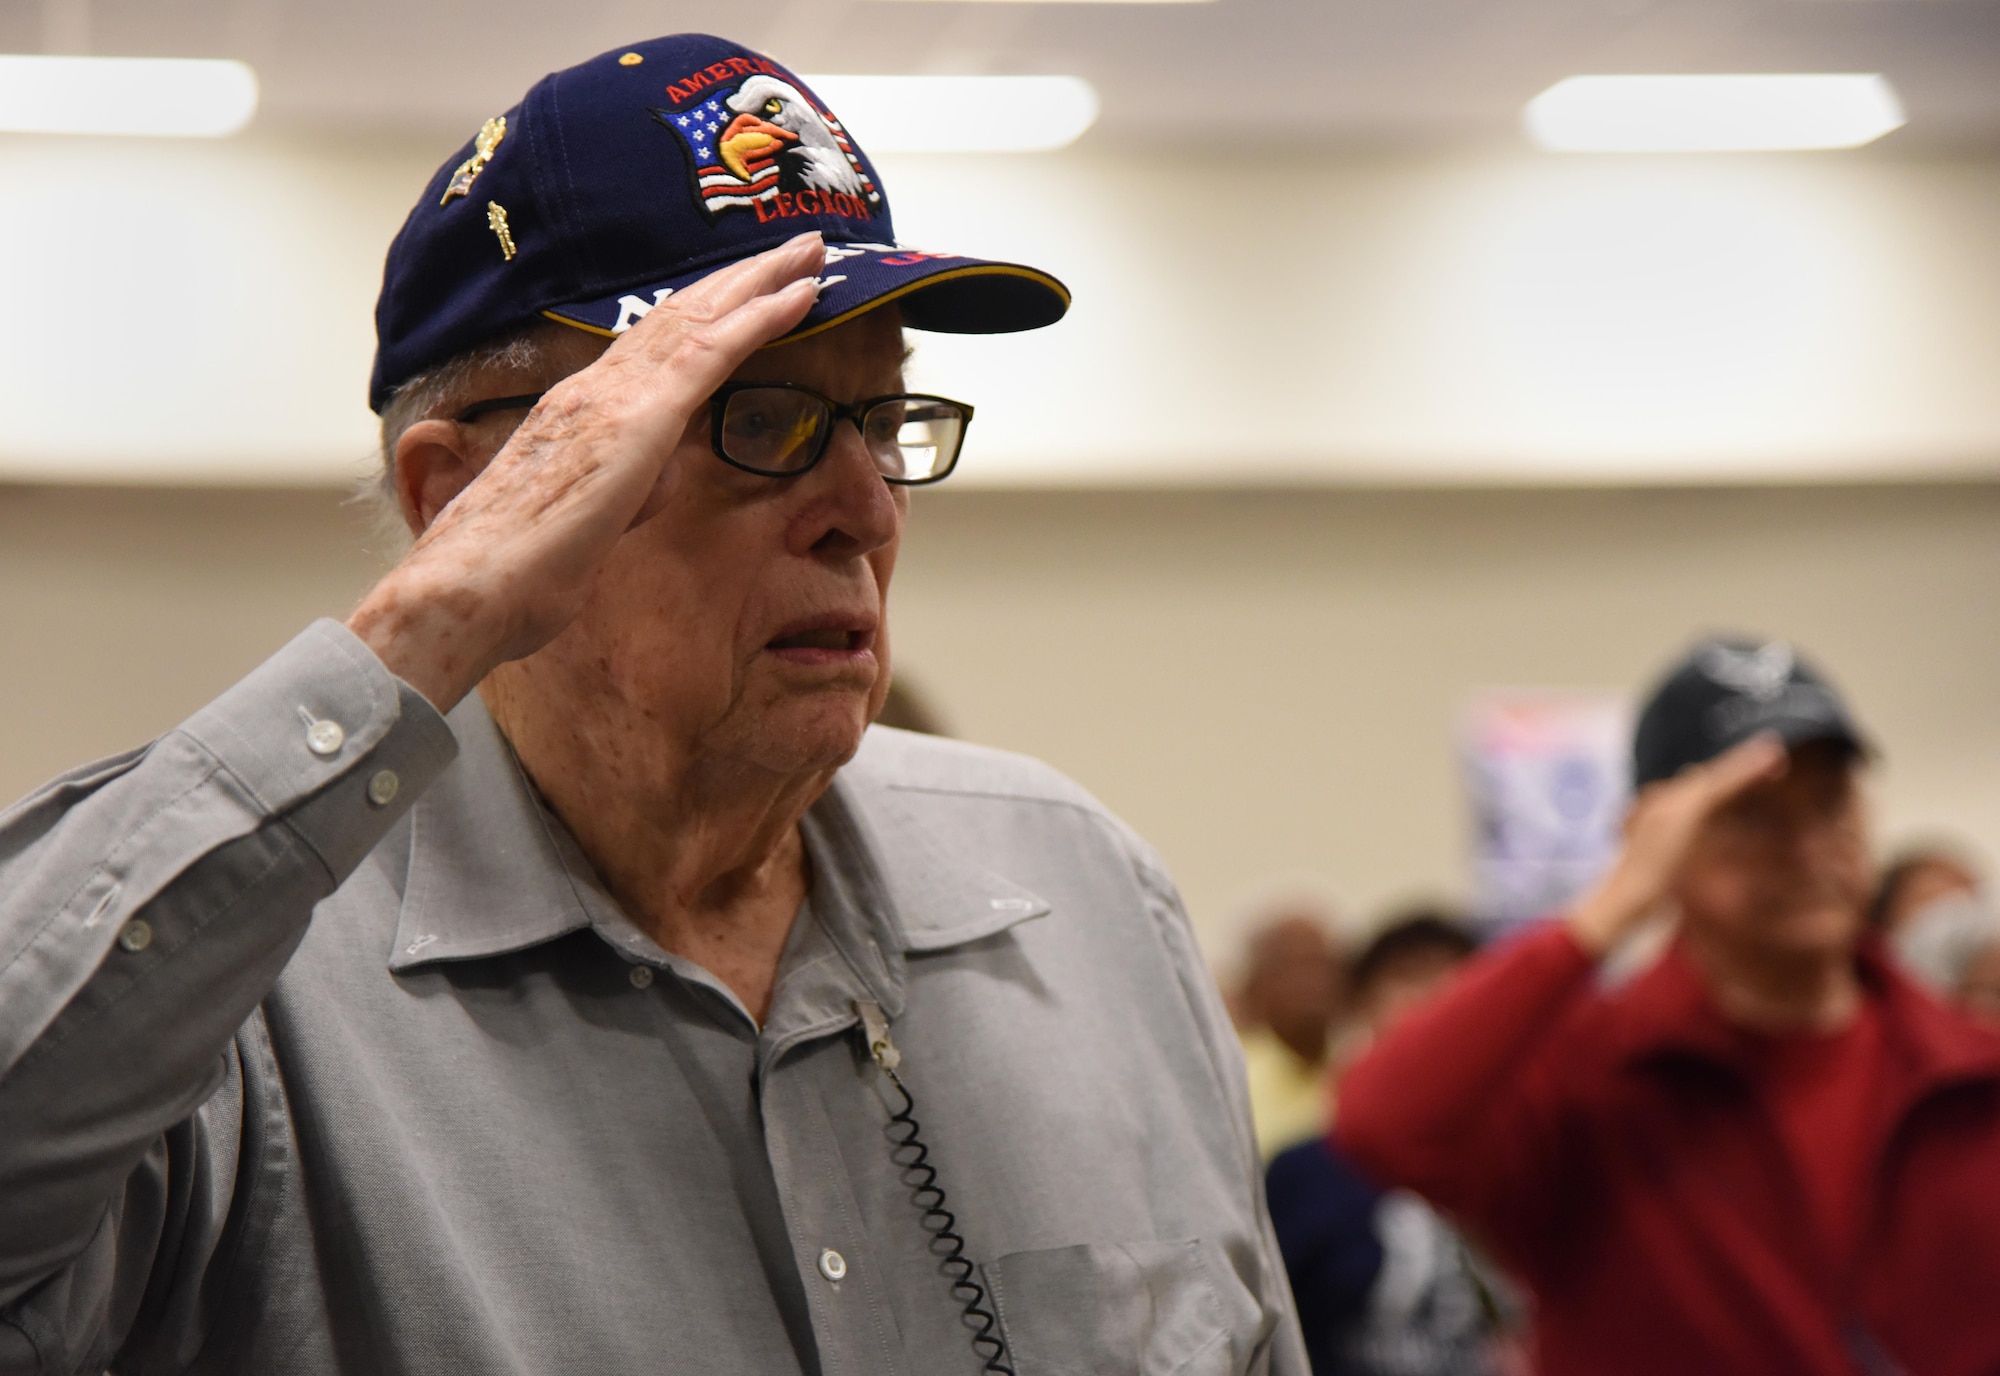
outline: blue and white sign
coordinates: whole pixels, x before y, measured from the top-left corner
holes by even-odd
[[[1461,757],[1473,824],[1473,916],[1486,925],[1506,927],[1560,911],[1600,876],[1617,852],[1629,792],[1631,711],[1624,699],[1612,695],[1525,691],[1494,691],[1478,694],[1467,706],[1461,719]]]

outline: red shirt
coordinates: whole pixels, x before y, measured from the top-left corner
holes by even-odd
[[[1872,1143],[1870,1130],[1884,1074],[1882,1017],[1875,998],[1864,998],[1857,1015],[1847,1026],[1832,1033],[1750,1037],[1751,1065],[1760,1097],[1770,1111],[1797,1176],[1814,1224],[1830,1255],[1844,1271],[1855,1263],[1865,1224],[1866,1177]]]
[[[1557,924],[1482,954],[1434,1001],[1406,1017],[1351,1069],[1342,1084],[1337,1142],[1379,1184],[1420,1192],[1503,1256],[1536,1295],[1537,1370],[1544,1376],[1994,1376],[2000,1359],[2000,1036],[1934,1001],[1865,949],[1858,958],[1873,1017],[1805,1058],[1846,1064],[1840,1076],[1773,1068],[1752,1037],[1719,1017],[1690,961],[1676,950],[1626,988],[1598,990],[1593,962]],[[1858,1074],[1873,1082],[1858,1099],[1843,1084]]]

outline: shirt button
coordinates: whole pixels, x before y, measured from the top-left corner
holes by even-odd
[[[312,753],[324,757],[333,755],[341,749],[345,738],[344,729],[336,722],[325,718],[310,722],[306,734],[307,744]]]
[[[153,932],[148,922],[143,919],[134,919],[126,924],[117,937],[119,946],[126,951],[135,953],[143,951],[149,947],[153,939]]]
[[[384,769],[376,773],[369,782],[367,793],[370,802],[377,806],[386,806],[394,800],[400,788],[399,776],[393,771]]]
[[[847,1273],[847,1264],[843,1256],[837,1251],[829,1248],[822,1251],[818,1260],[818,1267],[824,1277],[831,1282],[840,1282]]]
[[[642,964],[635,964],[630,967],[628,973],[628,979],[633,988],[640,989],[646,989],[652,985],[655,976],[652,968]]]

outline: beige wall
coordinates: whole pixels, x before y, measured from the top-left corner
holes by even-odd
[[[1775,481],[2000,477],[2000,157],[1861,154],[1575,157],[1499,153],[1338,153],[1289,147],[1272,154],[1075,149],[1053,156],[906,156],[884,161],[898,232],[909,244],[1036,263],[1075,288],[1068,319],[1034,337],[920,336],[913,380],[978,404],[977,456],[961,483],[1003,487]],[[0,477],[41,482],[328,484],[357,472],[371,453],[372,420],[363,403],[384,250],[428,176],[463,138],[313,137],[269,131],[226,141],[0,138],[0,302]],[[1225,212],[1237,187],[1258,188],[1235,219]]]
[[[920,496],[894,600],[897,658],[964,736],[1044,756],[1078,777],[1161,847],[1180,878],[1213,952],[1227,954],[1240,904],[1276,879],[1316,879],[1362,917],[1396,897],[1460,887],[1462,823],[1449,731],[1465,693],[1485,685],[1634,688],[1695,631],[1730,626],[1791,635],[1831,665],[1888,751],[1879,789],[1886,836],[1948,828],[2000,855],[2000,638],[1991,613],[2000,575],[2000,485],[1789,490],[1037,494],[946,490]],[[63,766],[141,740],[191,710],[318,614],[339,614],[370,578],[369,523],[330,492],[197,492],[0,488],[0,643],[8,647],[0,741],[0,793],[14,795]]]

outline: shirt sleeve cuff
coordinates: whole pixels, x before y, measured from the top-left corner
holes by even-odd
[[[445,719],[420,693],[393,676],[364,643],[335,620],[318,620],[238,684],[187,721],[179,730],[213,756],[267,815],[284,818],[324,862],[338,884],[456,756],[456,741]]]

